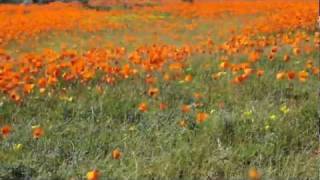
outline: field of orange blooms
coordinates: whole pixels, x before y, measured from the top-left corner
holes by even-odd
[[[62,179],[75,180],[82,179],[93,180],[116,179],[249,179],[253,180],[270,179],[319,179],[320,148],[317,135],[318,129],[318,88],[320,76],[319,62],[320,34],[317,29],[317,0],[255,0],[212,1],[189,3],[167,1],[153,5],[128,8],[94,9],[75,2],[25,5],[0,4],[0,179],[8,180],[25,179]]]

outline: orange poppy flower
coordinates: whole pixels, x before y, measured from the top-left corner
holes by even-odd
[[[101,175],[101,173],[97,170],[91,170],[93,171],[89,171],[86,176],[87,176],[87,180],[99,180],[99,178]]]
[[[186,120],[182,120],[180,121],[179,122],[179,126],[183,128],[187,127],[188,123]]]
[[[278,51],[278,47],[274,46],[275,47],[272,47],[271,51],[272,53],[276,53]]]
[[[298,73],[299,79],[302,83],[303,82],[307,81],[307,80],[309,76],[308,72],[304,71],[301,71]]]
[[[295,72],[291,71],[290,70],[287,74],[289,80],[293,80],[295,77]]]
[[[174,64],[170,64],[169,67],[170,71],[180,72],[181,71],[183,66],[182,65],[181,63],[172,63]]]
[[[260,58],[260,53],[256,52],[254,52],[250,54],[249,57],[249,61],[252,62],[257,62]]]
[[[34,84],[24,84],[23,91],[25,94],[30,94],[32,91],[34,87]]]
[[[147,75],[146,79],[145,77],[145,82],[148,84],[153,84],[158,80],[156,78],[150,75]]]
[[[277,80],[281,80],[285,79],[286,74],[283,72],[279,72],[278,74],[277,72],[276,78]]]
[[[254,70],[251,68],[246,68],[243,70],[245,74],[249,75],[254,73]]]
[[[183,113],[187,113],[191,111],[191,106],[189,105],[182,105],[181,110]]]
[[[196,91],[193,95],[194,98],[197,99],[201,99],[203,97],[201,93],[197,92]]]
[[[157,88],[149,88],[149,89],[147,93],[149,96],[154,97],[158,95],[159,93],[159,89]]]
[[[307,69],[311,69],[313,66],[313,61],[312,60],[308,60],[306,63],[306,67]]]
[[[48,79],[48,85],[52,85],[50,86],[57,84],[58,83],[58,79],[55,77],[50,76]]]
[[[186,75],[184,79],[185,82],[191,82],[193,79],[192,75]]]
[[[259,171],[255,168],[251,168],[248,173],[249,179],[252,180],[260,180],[261,179],[261,175]]]
[[[42,128],[38,127],[39,128],[35,128],[33,131],[33,137],[34,139],[38,139],[42,136],[44,135],[44,130]]]
[[[122,153],[118,148],[112,151],[112,158],[118,160],[121,158],[122,154]]]
[[[227,61],[226,61],[222,62],[221,62],[219,66],[221,69],[226,69],[231,66],[230,65]]]
[[[18,102],[22,99],[21,98],[19,95],[20,94],[18,94],[14,91],[13,90],[10,94],[10,97],[13,101]]]
[[[275,60],[274,59],[274,55],[275,57],[274,53],[270,53],[268,56],[268,59],[271,61]]]
[[[140,110],[138,111],[144,112],[148,111],[148,107],[147,103],[143,103],[145,102],[141,103],[140,102],[138,109]]]
[[[38,86],[41,88],[45,88],[47,84],[47,82],[46,78],[40,78],[38,81]]]
[[[197,112],[197,116],[196,119],[198,123],[202,123],[202,122],[206,121],[209,116],[207,113],[203,112],[199,112],[198,114]]]
[[[284,54],[283,61],[288,62],[290,60],[290,56],[286,54],[285,56]]]
[[[168,108],[168,105],[164,103],[160,103],[159,108],[161,109],[159,110],[164,110]]]
[[[167,73],[166,72],[163,76],[163,80],[165,81],[169,81],[171,79],[169,74]]]
[[[313,67],[312,69],[312,73],[315,75],[319,75],[320,71],[320,69],[316,67]]]
[[[258,69],[256,73],[258,77],[260,77],[264,75],[264,70],[260,69],[259,71]]]
[[[293,52],[295,55],[300,55],[301,51],[300,48],[295,48],[294,47]]]
[[[233,83],[238,84],[240,84],[244,82],[249,76],[247,74],[243,74],[239,76],[238,76],[233,79]]]
[[[104,79],[104,81],[110,85],[115,85],[116,81],[116,79],[114,77],[110,76],[106,76]]]
[[[6,125],[2,127],[1,130],[2,136],[5,138],[9,136],[11,132],[11,126],[10,125]]]

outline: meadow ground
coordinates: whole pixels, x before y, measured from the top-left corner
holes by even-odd
[[[317,0],[267,1],[240,1],[207,1],[191,4],[174,3],[128,9],[98,10],[88,8],[76,3],[20,6],[22,5],[0,5],[0,162],[0,179],[8,180],[23,179],[86,179],[90,180],[105,179],[203,179],[207,180],[222,179],[319,179],[320,153],[317,131],[319,74],[319,61],[320,33],[316,31]]]

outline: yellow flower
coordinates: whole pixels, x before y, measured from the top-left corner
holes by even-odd
[[[23,145],[21,144],[14,144],[13,149],[15,151],[20,151],[22,149]]]
[[[276,120],[277,118],[277,116],[273,114],[273,115],[270,116],[271,121],[272,120]]]
[[[289,108],[285,105],[281,107],[280,110],[282,113],[287,114],[289,112]]]
[[[33,125],[32,128],[33,129],[39,128],[40,127],[39,123],[38,125]]]
[[[252,110],[247,111],[243,112],[243,115],[244,117],[248,117],[252,116],[253,113]]]
[[[72,102],[73,101],[73,97],[64,96],[60,96],[60,100],[62,100],[68,102]]]
[[[265,130],[269,130],[270,129],[270,125],[265,125]]]
[[[137,129],[133,126],[132,125],[129,129],[129,131],[135,131]]]

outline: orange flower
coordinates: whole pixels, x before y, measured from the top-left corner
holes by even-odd
[[[164,103],[160,103],[159,108],[161,109],[159,110],[164,110],[168,108],[168,105]]]
[[[315,67],[312,68],[312,72],[314,75],[318,75],[320,73],[320,69]]]
[[[295,72],[291,71],[290,70],[287,74],[289,80],[293,80],[295,77]]]
[[[256,73],[258,77],[260,77],[264,75],[264,70],[260,69],[259,71],[258,69]]]
[[[308,60],[306,63],[306,67],[307,69],[311,69],[313,66],[313,61],[312,60]]]
[[[284,54],[283,61],[288,62],[290,60],[290,56],[286,54],[285,56]]]
[[[275,46],[273,47],[272,47],[271,51],[272,53],[276,53],[278,49],[279,48]]]
[[[38,127],[34,129],[33,132],[33,138],[35,139],[39,139],[42,135],[43,137],[44,131],[42,128]]]
[[[230,67],[230,65],[227,61],[223,61],[225,62],[220,63],[219,67],[222,69],[228,69],[226,68]]]
[[[116,79],[114,77],[110,76],[106,76],[104,79],[104,81],[110,85],[115,85]]]
[[[174,64],[170,64],[169,67],[170,71],[180,72],[181,71],[183,66],[182,65],[181,63],[172,63]]]
[[[260,58],[260,53],[256,52],[254,52],[250,54],[249,57],[249,61],[252,62],[257,62]]]
[[[187,113],[191,111],[191,106],[189,105],[182,105],[181,110],[183,113]]]
[[[87,180],[98,180],[101,175],[101,173],[97,170],[91,170],[93,171],[89,171],[86,176],[87,176]]]
[[[145,80],[146,83],[149,84],[153,84],[158,80],[156,78],[150,75],[147,75],[147,76]]]
[[[5,138],[9,136],[11,132],[11,126],[10,125],[6,125],[2,127],[1,130],[2,136]]]
[[[268,56],[268,59],[271,61],[275,60],[274,59],[274,53],[270,53]]]
[[[276,78],[277,80],[281,80],[285,79],[286,74],[283,72],[279,72],[278,74],[277,72]]]
[[[206,121],[209,116],[207,113],[203,112],[199,112],[198,114],[197,112],[197,116],[196,119],[198,123],[202,123],[202,122]]]
[[[179,126],[183,128],[187,127],[188,123],[186,120],[182,120],[180,121],[179,122]]]
[[[254,73],[254,70],[251,68],[245,68],[243,71],[245,72],[243,73],[249,75]]]
[[[24,84],[23,90],[25,94],[30,94],[32,91],[34,87],[34,84]]]
[[[249,179],[252,180],[260,180],[261,179],[261,175],[259,171],[255,168],[251,168],[248,173]]]
[[[144,112],[148,111],[148,107],[147,103],[143,103],[145,102],[141,103],[140,102],[138,109],[140,110],[138,111]]]
[[[299,76],[299,80],[302,82],[304,82],[308,79],[309,75],[308,72],[304,71],[300,71],[298,75]]]
[[[197,99],[201,99],[203,97],[201,93],[197,92],[196,91],[193,95],[194,98]]]
[[[247,74],[243,74],[239,76],[238,76],[233,79],[233,83],[238,84],[240,84],[244,82],[249,76]]]
[[[147,93],[149,96],[154,97],[158,95],[159,93],[159,89],[157,88],[149,88],[149,89]]]
[[[47,82],[46,78],[40,78],[38,81],[38,86],[41,88],[45,88],[47,84]]]
[[[171,79],[169,74],[167,73],[166,72],[163,76],[163,80],[165,81],[169,81]]]
[[[54,85],[58,83],[58,79],[55,77],[51,77],[51,75],[48,79],[48,85]]]
[[[295,55],[299,55],[301,52],[300,48],[295,48],[294,47],[293,52]]]
[[[112,158],[118,160],[121,158],[122,154],[122,153],[118,148],[112,151]]]
[[[193,79],[192,75],[186,75],[184,79],[186,83],[187,82],[191,82]]]
[[[22,99],[21,98],[19,95],[20,94],[18,94],[14,91],[10,93],[10,97],[13,101],[18,102]]]

